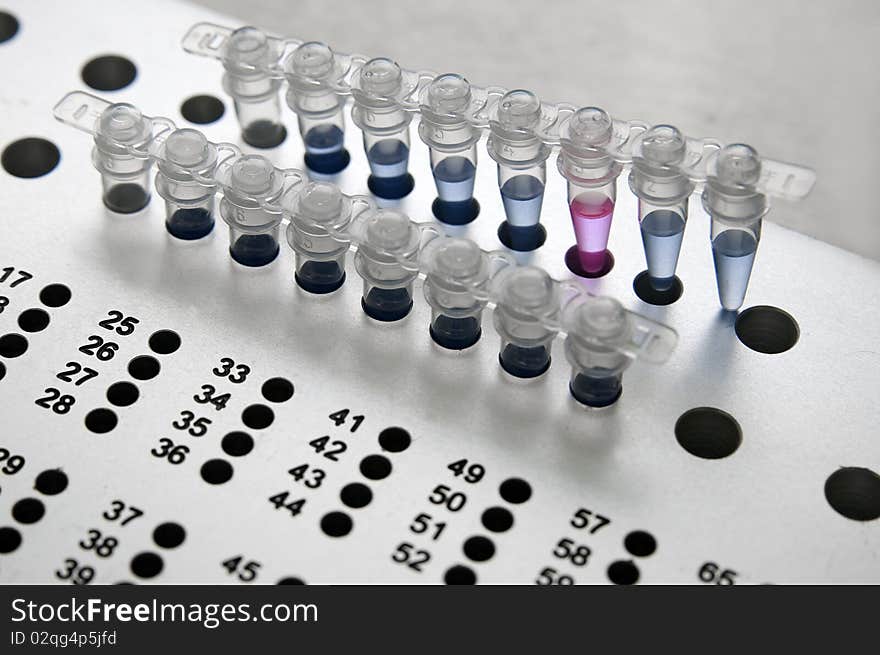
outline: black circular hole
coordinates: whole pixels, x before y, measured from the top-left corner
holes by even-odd
[[[40,301],[46,306],[54,308],[60,307],[66,304],[70,301],[72,295],[70,290],[66,285],[57,283],[48,285],[41,290],[40,295]]]
[[[672,284],[668,289],[658,290],[652,285],[647,271],[643,271],[636,276],[633,283],[633,288],[635,293],[639,299],[646,303],[657,306],[664,306],[672,304],[680,298],[683,292],[683,285],[681,281],[677,276],[673,276]]]
[[[108,400],[112,405],[120,407],[130,406],[138,400],[139,392],[137,386],[130,382],[125,381],[121,381],[113,384],[107,389],[106,396]]]
[[[508,530],[513,526],[514,518],[510,511],[502,507],[490,507],[483,512],[481,519],[483,526],[488,530],[495,532],[503,532]]]
[[[13,142],[4,149],[0,160],[4,169],[10,174],[16,177],[29,179],[42,176],[52,171],[60,161],[60,151],[53,143],[45,139],[37,137],[28,137]]]
[[[455,565],[446,570],[444,577],[444,582],[448,585],[472,585],[476,584],[477,578],[475,572],[469,567],[461,565]]]
[[[225,107],[223,102],[218,98],[212,95],[202,94],[189,97],[181,104],[180,111],[181,115],[188,121],[195,124],[210,124],[220,119],[225,114]]]
[[[18,501],[13,505],[11,513],[14,519],[18,522],[24,524],[33,524],[40,520],[45,514],[45,507],[42,501],[35,498],[25,498]]]
[[[0,554],[6,554],[15,551],[20,545],[22,541],[21,535],[17,529],[6,526],[0,528]]]
[[[345,505],[351,508],[362,508],[366,506],[371,502],[373,494],[369,487],[364,484],[355,482],[345,485],[340,492],[340,499]]]
[[[392,466],[389,459],[381,455],[370,455],[363,458],[360,463],[360,472],[367,478],[373,480],[380,480],[389,476],[392,470]]]
[[[28,346],[28,341],[24,336],[16,333],[9,333],[0,337],[0,356],[8,358],[14,358],[26,353]]]
[[[274,422],[274,413],[272,409],[267,406],[260,404],[253,404],[244,409],[242,413],[242,421],[248,427],[255,430],[260,430],[268,428]]]
[[[502,498],[506,501],[513,504],[520,504],[528,501],[532,493],[531,487],[528,482],[519,478],[511,478],[503,481],[499,488],[499,492]]]
[[[6,369],[5,365],[1,361],[0,363],[0,380],[1,380],[5,377],[6,373]]]
[[[280,585],[303,585],[307,584],[300,578],[296,577],[285,577],[281,579],[275,584]]]
[[[489,538],[482,536],[474,536],[469,538],[464,542],[463,549],[465,555],[471,560],[479,562],[485,561],[491,558],[495,552],[495,548],[494,544]]]
[[[157,376],[160,371],[160,365],[157,359],[149,355],[142,355],[134,358],[128,363],[128,372],[135,379],[143,381],[149,380]]]
[[[158,554],[151,552],[142,552],[133,557],[130,564],[130,567],[133,574],[141,578],[153,578],[160,574],[164,565],[162,558]]]
[[[646,557],[651,555],[655,552],[657,544],[655,539],[649,532],[638,530],[628,533],[624,540],[624,545],[627,551],[631,554],[638,557]]]
[[[112,410],[105,408],[99,408],[89,411],[85,418],[85,426],[92,432],[98,434],[104,434],[113,430],[116,426],[118,422],[117,415]]]
[[[124,57],[117,55],[103,55],[95,58],[86,63],[81,70],[81,76],[86,85],[96,90],[103,91],[113,91],[121,89],[132,83],[137,75],[137,69],[134,63]]]
[[[213,459],[205,462],[200,469],[200,473],[203,480],[208,483],[214,485],[224,484],[232,478],[233,474],[233,468],[231,464],[225,460],[221,459]]]
[[[870,469],[857,467],[845,467],[837,470],[827,478],[824,489],[825,497],[833,509],[843,516],[854,520],[865,521],[877,519],[880,515],[880,476]]]
[[[334,511],[326,514],[322,517],[320,525],[324,533],[332,537],[341,537],[347,535],[352,530],[353,524],[352,520],[345,512]]]
[[[181,342],[180,336],[172,330],[160,330],[153,333],[149,339],[149,346],[152,351],[158,354],[164,355],[172,353],[179,349]]]
[[[398,427],[390,427],[383,430],[379,436],[379,444],[385,450],[391,452],[401,452],[407,449],[411,443],[411,436],[405,429]]]
[[[264,382],[261,389],[262,394],[265,399],[271,402],[278,403],[285,402],[293,396],[294,392],[294,385],[287,379],[280,377],[275,377]]]
[[[633,563],[629,561],[624,561],[620,560],[614,562],[608,567],[607,572],[608,577],[611,582],[617,585],[631,585],[636,583],[640,576],[638,567]]]
[[[24,311],[18,316],[18,325],[23,331],[31,333],[42,331],[49,325],[50,319],[49,314],[44,310],[36,308],[32,308]]]
[[[179,547],[185,541],[186,533],[185,529],[179,524],[175,522],[165,522],[156,527],[153,532],[153,541],[160,547],[168,549]]]
[[[229,433],[224,436],[221,442],[221,446],[224,452],[228,455],[236,457],[244,456],[250,453],[254,446],[253,438],[247,433],[240,431],[235,431]]]
[[[59,469],[51,469],[40,472],[35,480],[35,489],[45,495],[56,495],[63,492],[67,488],[69,481],[67,475]]]
[[[4,11],[0,11],[0,43],[6,42],[14,37],[18,33],[20,26],[19,22],[16,17],[9,13]]]
[[[726,457],[734,453],[740,445],[742,440],[742,433],[739,425],[733,416],[717,408],[705,407],[699,407],[688,411],[681,415],[674,428],[676,438],[681,446],[692,455],[707,459],[718,459]]]
[[[791,315],[781,309],[770,306],[756,306],[745,310],[738,315],[735,324],[735,332],[740,341],[749,348],[760,353],[771,354],[779,354],[792,348],[797,342],[799,338],[799,328],[797,323]]]

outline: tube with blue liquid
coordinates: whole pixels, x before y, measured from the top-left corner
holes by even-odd
[[[444,74],[435,78],[425,89],[421,104],[421,119],[419,125],[419,135],[430,151],[430,163],[438,194],[432,205],[434,216],[441,222],[452,225],[461,225],[471,222],[477,217],[480,207],[473,197],[477,160],[476,144],[480,137],[480,130],[468,122],[466,116],[471,104],[471,88],[466,79],[457,74]]]
[[[486,289],[490,274],[490,262],[488,256],[472,241],[468,239],[445,237],[435,237],[422,251],[421,259],[426,276],[423,289],[425,297],[432,309],[430,335],[436,344],[450,350],[463,350],[476,344],[481,336],[482,313],[487,301]]]
[[[288,82],[287,104],[297,114],[299,129],[306,150],[305,163],[309,170],[320,175],[334,175],[345,169],[350,161],[350,156],[344,145],[345,130],[344,113],[345,98],[335,91],[333,85],[346,73],[346,68],[327,45],[319,42],[309,42],[299,45],[287,58],[284,65],[285,75]]]
[[[533,266],[515,266],[501,271],[493,280],[493,287],[497,300],[493,316],[495,328],[500,337],[499,361],[503,370],[510,375],[522,379],[533,379],[542,375],[550,368],[552,343],[558,332],[546,326],[555,323],[559,310],[559,292],[556,284],[544,270]]]
[[[539,223],[546,179],[546,162],[551,149],[535,134],[540,125],[542,110],[540,100],[532,92],[524,90],[511,90],[499,99],[490,123],[490,133],[487,144],[489,155],[497,162],[499,187],[506,217],[498,231],[499,238],[507,247],[517,251],[532,251],[542,246],[547,234]]]
[[[688,214],[688,199],[694,188],[694,184],[681,168],[687,153],[685,138],[678,129],[670,125],[656,125],[646,132],[636,146],[633,158],[633,167],[629,177],[630,188],[638,198],[638,217],[647,265],[648,281],[657,292],[669,291],[675,283],[675,275]]]
[[[377,321],[392,322],[406,318],[413,306],[413,284],[418,275],[418,260],[421,242],[421,230],[404,213],[388,209],[379,209],[362,213],[352,222],[352,232],[358,244],[355,260],[356,269],[363,279],[362,308],[367,315]]]
[[[283,172],[275,168],[268,159],[257,155],[244,155],[218,167],[218,179],[223,191],[220,207],[220,215],[229,226],[230,242],[230,256],[239,264],[250,267],[259,267],[267,265],[274,261],[279,252],[279,238],[282,210],[279,202],[289,189]],[[299,175],[292,175],[296,185],[303,180]]]
[[[213,181],[213,173],[218,160],[218,147],[207,140],[200,131],[184,128],[173,131],[163,143],[157,165],[156,184],[157,193],[165,199],[166,209],[166,230],[174,237],[183,240],[198,240],[210,234],[214,226],[214,211],[217,186]]]
[[[379,198],[394,200],[402,198],[410,193],[415,183],[408,171],[410,145],[409,126],[412,115],[401,106],[400,97],[405,91],[402,71],[396,63],[386,58],[375,58],[365,63],[358,72],[352,90],[355,104],[352,113],[353,121],[362,129],[364,146],[371,172],[368,182],[369,190]]]

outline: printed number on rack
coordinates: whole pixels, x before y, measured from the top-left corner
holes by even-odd
[[[417,534],[427,533],[430,529],[432,531],[429,535],[431,539],[436,541],[441,535],[447,524],[441,521],[435,521],[431,515],[424,513],[419,513],[414,519],[409,527],[411,531]]]
[[[337,456],[347,450],[347,446],[344,442],[336,440],[331,442],[329,436],[323,436],[308,442],[314,449],[316,453],[323,454],[324,457],[333,461],[339,461]]]
[[[467,459],[461,459],[449,464],[447,468],[452,471],[456,477],[462,476],[465,481],[469,483],[477,483],[484,477],[485,469],[481,464],[476,463],[470,464]]]
[[[231,394],[227,393],[218,395],[215,395],[217,390],[212,384],[205,384],[201,386],[202,393],[193,395],[193,401],[202,404],[212,404],[217,411],[219,411],[223,409],[231,398]]]
[[[241,582],[252,582],[257,578],[258,572],[262,565],[261,563],[253,560],[248,561],[244,561],[244,556],[236,556],[221,562],[221,565],[227,570],[230,575],[235,575]]]
[[[65,414],[69,412],[71,407],[76,401],[73,396],[63,394],[56,388],[47,388],[43,391],[46,395],[35,400],[35,404],[46,409],[50,409],[57,414]]]
[[[95,357],[101,361],[109,361],[114,357],[119,348],[117,343],[109,341],[105,342],[103,338],[97,335],[92,335],[87,338],[87,343],[79,347],[78,350],[83,353]]]
[[[465,495],[461,492],[454,491],[449,487],[445,485],[437,485],[427,499],[433,504],[445,506],[449,511],[456,512],[460,510],[465,506],[467,499]]]
[[[91,379],[98,376],[98,372],[91,368],[83,366],[76,362],[70,361],[65,364],[65,369],[57,374],[56,378],[69,383],[72,382],[75,386],[79,386]]]
[[[16,274],[16,270],[14,267],[5,267],[0,270],[0,284],[9,283],[8,287],[13,288],[33,278],[33,275],[25,271],[19,269]],[[12,276],[14,272],[16,275]]]
[[[13,475],[20,471],[25,464],[25,458],[20,455],[12,455],[10,450],[4,448],[0,448],[0,464],[1,462],[0,471],[1,472],[7,475]]]
[[[93,550],[98,557],[105,558],[110,557],[118,544],[118,538],[111,536],[104,536],[100,530],[94,529],[90,529],[87,534],[87,538],[80,541],[79,546],[84,550]]]
[[[723,586],[735,585],[738,573],[731,569],[725,569],[713,562],[707,562],[702,565],[698,571],[697,576],[700,581],[707,584],[713,584]]]
[[[329,415],[329,417],[334,423],[336,427],[339,427],[346,423],[350,413],[350,409],[342,409]],[[350,432],[354,433],[360,426],[366,417],[362,415],[351,416],[352,427],[350,428]]]
[[[214,375],[220,377],[224,377],[233,383],[238,384],[245,382],[251,370],[250,366],[243,364],[238,364],[231,358],[225,357],[220,360],[220,364],[212,370]]]
[[[301,498],[291,501],[289,499],[292,492],[286,491],[282,491],[268,498],[269,502],[272,503],[276,510],[285,509],[289,511],[291,516],[294,517],[300,514],[307,500]]]
[[[604,527],[611,523],[611,519],[605,517],[585,508],[579,508],[574,514],[570,522],[570,526],[580,529],[588,529],[590,534],[594,534]]]
[[[574,585],[575,581],[573,577],[567,574],[561,573],[552,567],[546,567],[541,570],[535,581],[536,585],[546,586],[553,585]]]
[[[183,410],[179,419],[172,422],[172,427],[179,430],[186,430],[191,436],[198,437],[204,436],[208,430],[208,426],[212,423],[211,419],[204,417],[198,417],[192,412],[188,410]]]
[[[422,565],[430,561],[431,557],[430,553],[424,550],[418,549],[411,543],[405,542],[398,545],[391,555],[392,560],[397,563],[404,564],[409,568],[419,573],[423,571]]]
[[[64,580],[68,580],[75,585],[86,585],[92,580],[95,574],[94,567],[80,565],[77,559],[69,558],[64,560],[63,568],[56,570],[55,574],[58,579]]]
[[[326,475],[325,471],[319,468],[311,467],[307,463],[288,469],[288,473],[298,482],[302,482],[307,487],[313,489],[320,487]]]
[[[184,462],[190,450],[188,446],[175,444],[170,438],[160,438],[159,445],[155,448],[151,449],[150,453],[157,458],[167,459],[170,464],[178,465]]]
[[[140,322],[137,318],[125,315],[121,312],[117,310],[109,310],[107,318],[98,322],[99,326],[111,331],[114,331],[121,336],[127,336],[133,333],[136,325]]]
[[[120,526],[124,526],[134,520],[144,515],[144,512],[135,506],[126,504],[123,500],[113,500],[109,510],[103,512],[102,517],[111,522],[119,521]]]
[[[561,538],[552,552],[555,557],[569,560],[574,566],[585,566],[591,553],[591,549],[587,546],[582,544],[576,544],[571,538]]]

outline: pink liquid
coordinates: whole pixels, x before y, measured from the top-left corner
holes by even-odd
[[[596,192],[585,192],[576,196],[570,203],[570,210],[576,238],[579,261],[584,270],[590,273],[596,273],[602,269],[606,262],[605,252],[608,242],[614,207],[613,201],[604,194]]]

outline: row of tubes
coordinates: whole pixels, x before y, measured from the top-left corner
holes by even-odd
[[[303,170],[278,168],[260,155],[244,155],[234,144],[212,143],[197,129],[178,129],[170,119],[147,117],[130,104],[112,104],[85,92],[71,92],[53,110],[57,118],[94,136],[93,163],[102,175],[105,205],[120,212],[130,210],[127,199],[136,198],[140,209],[149,201],[151,167],[157,164],[155,187],[166,203],[166,228],[171,235],[184,240],[202,239],[213,231],[216,211],[229,227],[230,256],[241,265],[257,267],[271,263],[278,255],[282,224],[287,221],[286,238],[295,255],[295,281],[304,291],[322,295],[339,289],[345,283],[345,257],[353,248],[355,268],[363,280],[362,309],[369,317],[383,323],[403,320],[412,310],[414,281],[422,275],[424,295],[432,310],[429,334],[440,347],[459,351],[475,345],[481,339],[482,311],[492,305],[494,324],[500,338],[499,364],[511,376],[527,379],[539,377],[550,368],[552,343],[560,332],[566,335],[564,349],[572,368],[569,389],[576,401],[591,407],[611,406],[621,395],[623,370],[637,357],[659,364],[669,356],[677,340],[674,330],[625,309],[614,299],[589,295],[576,283],[555,281],[541,268],[520,265],[505,251],[484,252],[471,240],[444,236],[434,223],[416,223],[397,210],[378,207],[370,197],[345,195],[336,185],[325,181],[310,181]]]
[[[543,245],[546,235],[540,220],[546,177],[546,162],[555,146],[560,147],[556,166],[567,181],[568,202],[576,243],[566,258],[574,274],[598,278],[610,270],[612,260],[607,248],[616,198],[617,180],[626,165],[632,166],[628,184],[638,199],[638,215],[650,284],[660,293],[673,287],[688,211],[689,197],[702,185],[702,204],[712,219],[711,240],[720,303],[726,310],[737,310],[743,304],[770,195],[799,199],[810,190],[815,176],[808,169],[760,158],[752,147],[739,143],[725,147],[713,139],[689,139],[674,127],[612,120],[602,108],[544,104],[531,91],[473,87],[460,75],[407,71],[391,60],[336,53],[324,43],[277,39],[249,26],[235,30],[202,22],[192,27],[182,41],[186,51],[222,60],[225,70],[223,86],[232,97],[245,143],[261,148],[277,146],[287,134],[281,119],[279,96],[282,81],[288,81],[287,103],[297,116],[308,170],[320,176],[340,173],[351,159],[344,146],[346,97],[353,97],[352,121],[362,130],[364,147],[371,172],[367,185],[375,196],[385,199],[402,199],[414,186],[408,170],[411,119],[419,113],[418,134],[430,151],[430,163],[438,194],[431,209],[442,223],[460,225],[475,220],[480,208],[473,196],[478,144],[484,129],[488,129],[487,151],[497,164],[498,183],[506,219],[499,227],[499,240],[514,251],[531,251]]]

